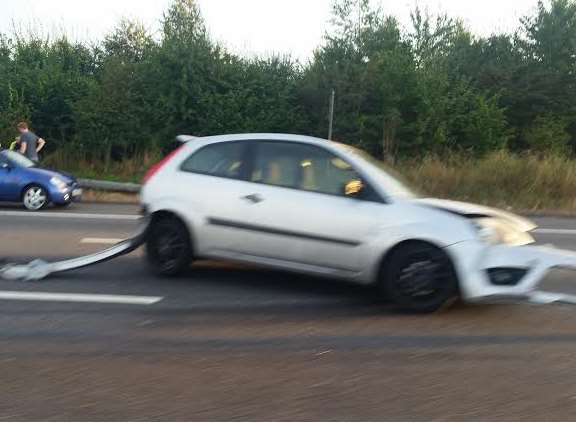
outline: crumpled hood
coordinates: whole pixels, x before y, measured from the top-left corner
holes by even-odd
[[[475,204],[463,202],[439,199],[427,198],[422,199],[415,199],[414,202],[435,208],[444,210],[451,213],[460,215],[467,218],[476,218],[489,217],[498,218],[504,220],[508,223],[513,225],[519,230],[526,232],[533,230],[537,227],[533,222],[526,218],[502,210]]]

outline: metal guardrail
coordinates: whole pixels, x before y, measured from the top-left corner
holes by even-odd
[[[78,182],[82,188],[113,192],[130,193],[139,193],[141,185],[133,183],[125,183],[106,181],[97,180],[89,179],[79,179]]]

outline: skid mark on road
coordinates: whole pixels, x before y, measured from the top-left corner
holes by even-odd
[[[94,303],[105,304],[143,305],[153,305],[163,300],[163,297],[147,296],[115,295],[91,294],[58,293],[38,292],[4,291],[0,291],[0,300],[31,301],[56,302]]]

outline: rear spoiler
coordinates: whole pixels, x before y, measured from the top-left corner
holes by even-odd
[[[198,139],[198,137],[187,135],[179,135],[177,136],[176,137],[176,141],[181,144],[184,144],[191,141]]]

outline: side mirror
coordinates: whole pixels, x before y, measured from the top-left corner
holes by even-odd
[[[355,179],[350,181],[345,184],[344,191],[345,196],[350,197],[359,197],[363,191],[365,187],[364,182],[363,184],[362,180]]]

